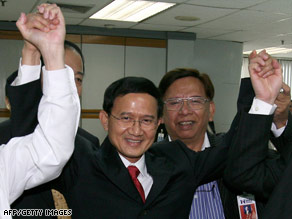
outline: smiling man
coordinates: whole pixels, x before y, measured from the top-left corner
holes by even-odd
[[[187,145],[188,148],[194,151],[203,151],[207,148],[220,147],[222,143],[221,139],[224,138],[224,134],[215,135],[207,130],[208,123],[213,120],[215,109],[215,104],[213,101],[215,91],[211,80],[207,74],[201,73],[195,69],[180,68],[167,72],[161,80],[159,86],[160,91],[163,97],[164,104],[163,119],[168,136],[164,141],[169,141],[180,140]],[[190,219],[203,219],[208,218],[219,219],[233,219],[240,218],[237,201],[237,196],[242,194],[241,190],[230,187],[219,177],[215,181],[204,184],[198,187],[194,195],[190,213]],[[239,102],[250,100],[250,103],[246,105],[250,107],[253,97],[247,91],[239,95]],[[282,103],[282,106],[277,108],[274,120],[275,124],[281,123],[277,117],[283,117],[283,113],[280,109],[287,108]],[[261,215],[264,204],[262,200],[257,200],[258,213]],[[267,56],[267,63],[270,63],[273,60]],[[213,163],[212,159],[208,158],[206,162]],[[287,120],[285,115],[283,119],[285,125]],[[242,85],[241,89],[245,88],[246,84]],[[264,56],[265,52],[258,54]],[[271,157],[276,155],[271,152]],[[250,90],[252,94],[252,88],[250,85]],[[269,70],[269,64],[267,66],[267,70]],[[276,135],[278,131],[274,130]],[[279,101],[275,102],[279,105]]]

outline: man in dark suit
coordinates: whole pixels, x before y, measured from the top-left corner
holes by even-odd
[[[85,147],[75,150],[73,157],[62,173],[62,183],[59,184],[59,188],[65,196],[69,206],[73,211],[73,217],[80,218],[93,218],[97,217],[106,218],[188,218],[191,204],[196,187],[201,184],[220,178],[227,158],[228,146],[233,133],[237,130],[236,121],[232,129],[223,137],[217,139],[219,147],[213,147],[201,152],[196,152],[190,149],[180,141],[164,142],[152,146],[156,130],[159,124],[162,111],[162,104],[158,92],[153,83],[144,78],[127,77],[119,80],[111,84],[107,89],[104,96],[103,111],[99,114],[104,129],[108,131],[108,136],[103,143],[99,151],[93,152],[87,151]],[[132,177],[131,170],[133,165],[138,170],[136,177]]]
[[[94,150],[87,144],[77,144],[73,156],[65,168],[56,186],[65,196],[69,206],[73,211],[73,218],[135,218],[139,217],[156,218],[188,218],[191,204],[196,187],[201,184],[211,181],[220,177],[225,167],[229,143],[236,127],[219,140],[220,147],[214,147],[201,152],[192,151],[180,141],[162,143],[151,147],[153,142],[157,127],[160,123],[162,111],[162,104],[159,92],[153,83],[146,79],[129,77],[117,81],[110,85],[105,93],[103,108],[100,117],[103,126],[108,132],[108,136],[103,143],[100,150]],[[206,162],[207,159],[213,162]]]
[[[37,118],[37,111],[40,100],[42,96],[42,83],[40,77],[40,54],[36,47],[25,40],[22,52],[22,58],[20,68],[21,75],[26,77],[33,72],[37,68],[35,77],[30,81],[20,86],[13,86],[13,82],[20,79],[19,78],[18,72],[14,72],[7,80],[6,87],[6,94],[9,100],[11,108],[11,118],[0,125],[1,135],[0,140],[0,144],[6,143],[8,141],[13,137],[21,136],[29,134],[32,132],[38,123]],[[51,182],[27,191],[18,199],[13,203],[12,208],[21,209],[54,209],[55,207],[51,189],[53,182]],[[65,40],[65,63],[73,69],[75,77],[75,82],[79,97],[81,96],[82,88],[82,82],[84,75],[84,59],[80,48],[73,43]],[[85,130],[79,127],[76,135],[75,144],[88,145],[96,150],[99,146],[99,139]],[[35,15],[28,15],[29,22],[31,22]],[[25,69],[21,69],[23,65],[27,65]],[[44,214],[43,217],[48,218]]]
[[[278,142],[281,146],[277,148],[282,157],[274,159],[268,159],[268,152],[266,147],[268,134],[264,135],[259,133],[258,138],[254,138],[252,141],[244,136],[248,132],[257,132],[258,129],[264,130],[269,128],[271,122],[263,122],[261,127],[251,125],[255,118],[254,118],[245,112],[242,112],[242,118],[240,121],[240,127],[234,139],[234,143],[229,152],[229,160],[225,175],[226,180],[233,185],[246,191],[251,192],[268,200],[268,201],[263,213],[262,218],[291,218],[291,193],[290,189],[291,181],[291,166],[292,138],[291,132],[292,128],[291,119],[291,115],[289,112],[289,107],[286,107],[286,116],[289,117],[288,122],[280,142]],[[278,93],[273,94],[274,97],[277,96],[281,98],[281,103],[278,102],[279,105],[283,104],[289,106],[290,91],[289,87],[283,84],[282,90]],[[257,72],[256,67],[250,69],[250,71]],[[252,58],[249,62],[255,62],[256,58]],[[264,121],[264,117],[259,119]],[[257,96],[257,91],[255,93]]]
[[[207,130],[209,121],[213,121],[213,117],[215,112],[215,103],[213,102],[214,92],[214,87],[211,80],[207,74],[201,73],[195,69],[178,68],[166,73],[160,82],[159,87],[164,103],[163,122],[165,125],[168,135],[166,141],[176,140],[178,139],[185,143],[189,149],[196,151],[202,151],[209,147],[219,146],[218,144],[223,135],[215,135]],[[222,179],[218,179],[198,187],[195,193],[190,213],[190,218],[217,218],[228,218],[232,219],[239,218],[236,196],[239,192],[226,186]]]

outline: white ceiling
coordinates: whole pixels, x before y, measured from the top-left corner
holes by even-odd
[[[161,13],[139,23],[107,21],[103,20],[90,20],[87,18],[113,0],[52,0],[53,2],[67,4],[87,6],[93,7],[86,13],[64,12],[67,24],[89,26],[104,27],[109,24],[114,25],[114,28],[124,28],[150,30],[193,32],[197,34],[197,38],[202,39],[225,40],[229,41],[244,42],[244,51],[275,46],[281,46],[283,41],[285,47],[292,48],[292,0],[161,0],[164,2],[175,2],[177,5]],[[5,7],[2,7],[0,2],[0,21],[16,21],[21,11],[22,12],[28,13],[36,10],[35,7],[41,3],[48,1],[46,0],[6,0]],[[198,21],[183,21],[175,20],[175,16],[194,16],[200,18]],[[292,53],[280,54],[281,57],[292,57]]]

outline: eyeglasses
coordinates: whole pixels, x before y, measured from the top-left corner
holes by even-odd
[[[172,98],[168,99],[165,101],[164,102],[165,105],[167,110],[172,111],[180,111],[182,108],[184,102],[187,102],[188,106],[190,110],[196,110],[204,108],[205,104],[211,100],[201,97],[189,97],[187,98]]]
[[[112,114],[109,115],[113,117],[113,118],[119,121],[121,125],[123,125],[125,127],[130,127],[134,125],[136,121],[137,122],[138,122],[141,128],[147,130],[151,130],[156,128],[156,125],[157,123],[155,119],[147,118],[142,119],[138,120],[133,120],[135,119],[129,116],[123,116],[119,117],[115,116]]]

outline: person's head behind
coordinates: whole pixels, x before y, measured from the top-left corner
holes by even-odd
[[[108,131],[108,135],[111,142],[120,154],[131,162],[136,162],[152,144],[154,140],[156,131],[161,119],[163,105],[159,91],[151,81],[145,78],[139,77],[126,77],[113,82],[106,90],[104,94],[103,111],[100,112],[100,120],[105,130]]]
[[[79,97],[81,97],[82,91],[82,84],[85,70],[84,67],[84,57],[80,48],[75,44],[69,41],[65,40],[64,44],[65,50],[65,64],[69,66],[73,69],[75,77],[75,82],[77,89]]]
[[[178,68],[166,73],[160,82],[159,87],[164,102],[163,119],[168,133],[173,140],[180,139],[191,148],[200,147],[203,142],[205,133],[207,129],[208,122],[213,120],[213,118],[215,111],[215,106],[213,101],[214,95],[214,87],[208,75],[200,72],[196,69]]]
[[[71,67],[74,72],[75,82],[79,98],[80,96],[81,98],[82,92],[83,79],[85,74],[84,57],[80,48],[74,43],[67,40],[64,41],[65,55],[65,64]],[[42,63],[44,63],[42,59],[42,57],[41,56]]]

